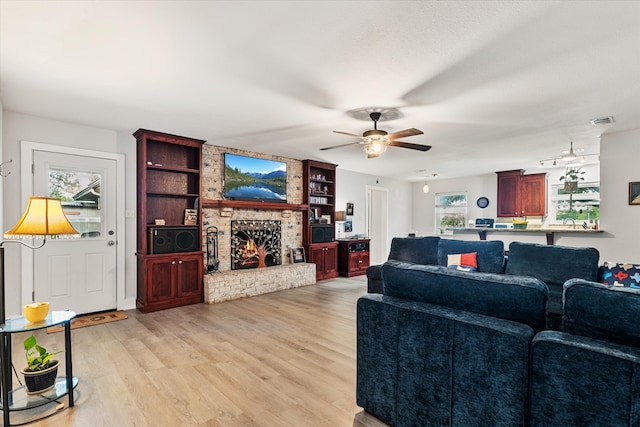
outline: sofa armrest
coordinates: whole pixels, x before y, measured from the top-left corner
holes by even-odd
[[[640,331],[637,326],[640,315],[640,289],[621,287],[611,287],[602,284],[581,279],[571,279],[564,284],[563,295],[563,329],[567,332],[628,345],[640,345]]]
[[[637,403],[640,399],[640,389],[638,385],[638,372],[640,368],[640,349],[556,331],[543,331],[534,337],[531,347],[531,384],[530,401],[531,427],[544,426],[637,426],[640,422],[640,414],[637,409]]]
[[[383,294],[383,285],[381,272],[382,268],[382,265],[374,265],[368,267],[366,271],[367,281],[367,292],[372,293]]]

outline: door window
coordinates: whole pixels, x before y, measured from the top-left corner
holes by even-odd
[[[103,225],[104,221],[101,205],[101,174],[97,172],[64,168],[50,168],[49,173],[49,197],[59,198],[62,202],[63,210],[72,225],[79,231],[81,238],[96,238],[104,235]]]

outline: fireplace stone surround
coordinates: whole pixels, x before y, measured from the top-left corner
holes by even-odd
[[[291,264],[290,248],[302,247],[302,212],[298,210],[266,208],[268,209],[220,206],[215,203],[206,203],[223,200],[224,153],[228,152],[247,156],[253,156],[283,161],[287,163],[287,204],[300,205],[303,199],[302,182],[302,161],[288,158],[267,155],[259,153],[205,144],[203,150],[202,196],[203,200],[203,229],[215,225],[218,229],[218,246],[219,270],[204,275],[204,300],[208,303],[214,303],[286,289],[315,284],[316,264],[306,263]],[[281,264],[264,268],[237,270],[231,270],[231,257],[232,221],[281,221]]]

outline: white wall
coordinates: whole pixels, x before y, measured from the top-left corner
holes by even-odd
[[[2,102],[0,99],[0,163],[4,161],[3,148],[3,109]],[[0,231],[4,232],[5,229],[3,219],[3,211],[4,201],[3,194],[4,182],[4,178],[0,177],[1,182],[0,187],[0,227],[2,227]],[[2,173],[6,174],[6,172],[11,171],[10,165],[5,165],[5,171]],[[0,241],[2,238],[0,235]]]
[[[15,224],[25,207],[21,198],[20,161],[20,140],[123,154],[126,158],[127,168],[125,172],[126,184],[125,197],[127,210],[135,210],[135,200],[136,182],[135,165],[131,166],[135,160],[136,150],[135,140],[129,131],[129,137],[122,136],[114,131],[67,123],[7,111],[3,111],[2,148],[4,158],[12,160],[10,176],[3,179],[4,188],[3,209],[5,224]],[[129,232],[129,223],[135,224],[135,218],[126,220],[127,230],[125,241],[125,267],[127,274],[125,283],[126,297],[136,296],[136,287],[135,232]],[[21,313],[20,295],[22,290],[19,286],[7,286],[7,315],[17,315]],[[6,266],[21,266],[20,252],[18,244],[6,249]],[[21,275],[18,268],[8,268],[6,272],[7,283],[21,284]],[[134,307],[118,307],[124,309]]]
[[[599,174],[595,166],[585,166],[585,181],[596,181],[599,175],[601,196],[601,218],[599,226],[604,232],[596,234],[555,234],[555,244],[568,246],[587,247],[596,247],[600,253],[600,261],[640,262],[640,251],[636,242],[640,242],[640,206],[628,206],[628,182],[640,181],[640,168],[636,165],[640,154],[640,130],[615,133],[602,136]],[[497,177],[495,173],[448,180],[429,181],[430,191],[427,195],[422,193],[422,182],[414,183],[412,187],[414,227],[420,235],[430,235],[434,233],[435,193],[455,191],[467,191],[469,203],[468,218],[496,218]],[[546,236],[542,233],[501,233],[487,233],[487,240],[502,240],[505,244],[505,249],[513,241],[546,244]],[[548,188],[557,183],[564,168],[526,170],[525,173],[548,172]],[[466,240],[476,240],[480,237],[474,232],[455,233],[454,238]],[[486,209],[479,209],[474,202],[481,196],[489,197],[490,203]],[[548,211],[554,210],[553,204],[549,203]]]
[[[336,198],[336,211],[345,211],[347,202],[354,203],[353,234],[365,234],[366,226],[366,218],[365,214],[367,186],[387,189],[389,196],[388,200],[389,208],[389,244],[392,237],[397,236],[405,236],[409,233],[415,231],[412,225],[411,206],[412,202],[411,183],[343,170],[338,167],[336,174],[337,191]]]
[[[638,164],[640,157],[640,128],[632,131],[616,133],[603,136],[601,143],[601,219],[600,226],[606,232],[597,239],[597,247],[601,254],[601,260],[640,263],[640,205],[628,205],[628,182],[640,182],[640,168]]]

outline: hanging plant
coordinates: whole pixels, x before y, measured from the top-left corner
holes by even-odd
[[[560,182],[564,182],[564,188],[565,192],[569,194],[569,211],[573,211],[573,195],[577,190],[579,181],[584,181],[585,171],[582,171],[581,168],[568,168],[565,174],[559,178]]]
[[[581,168],[569,168],[564,175],[559,178],[560,182],[564,182],[564,189],[566,193],[572,194],[577,190],[579,181],[584,181],[585,171],[582,171]]]

